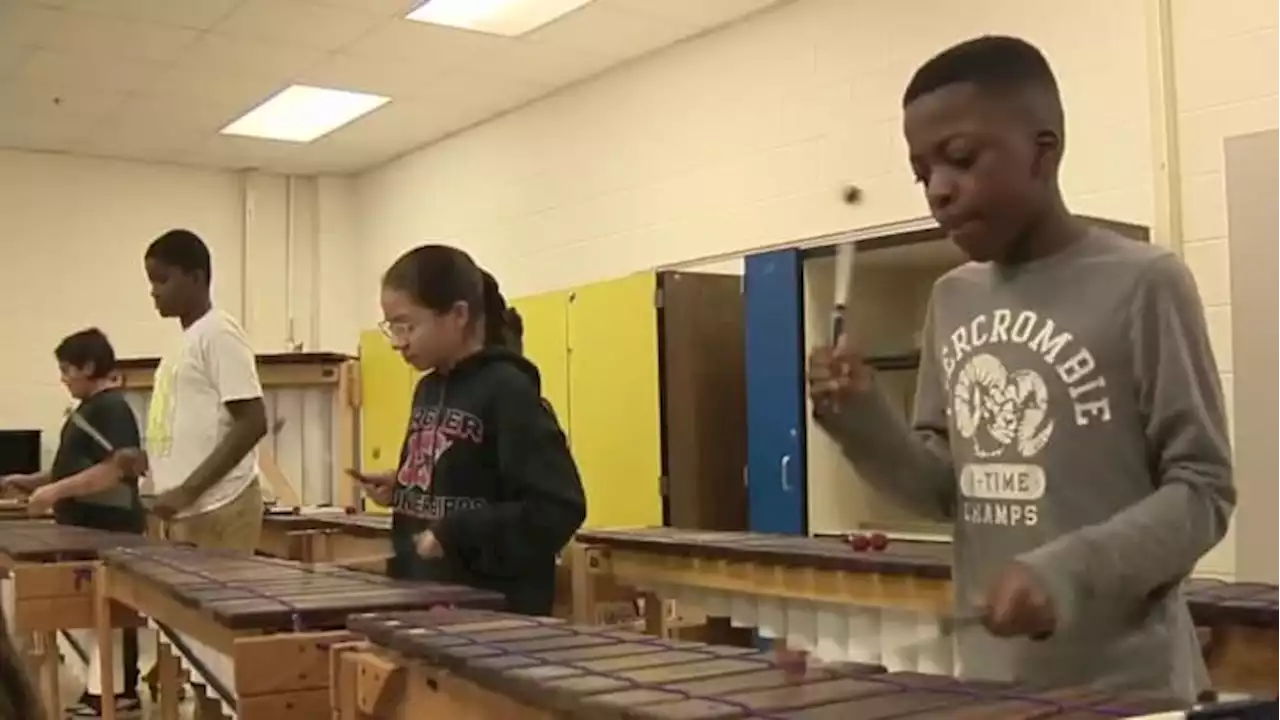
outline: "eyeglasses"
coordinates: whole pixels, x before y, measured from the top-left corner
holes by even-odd
[[[394,340],[405,340],[412,334],[415,328],[413,324],[405,322],[382,321],[377,326],[387,338]]]

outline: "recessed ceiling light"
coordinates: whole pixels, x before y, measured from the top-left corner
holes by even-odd
[[[391,98],[357,92],[298,85],[293,85],[279,92],[221,130],[222,134],[301,143],[309,143],[342,127],[386,104]]]
[[[410,20],[486,33],[511,37],[523,35],[591,2],[593,0],[427,0],[405,17]]]

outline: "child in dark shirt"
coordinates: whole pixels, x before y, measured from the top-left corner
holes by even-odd
[[[49,472],[4,477],[4,484],[32,492],[27,503],[32,514],[42,515],[52,509],[57,523],[141,535],[146,529],[145,512],[140,502],[137,478],[128,476],[116,456],[117,451],[141,447],[138,422],[123,395],[109,378],[115,369],[115,353],[107,337],[95,327],[69,335],[54,349],[64,386],[79,404],[70,412],[79,418],[78,423],[69,415],[61,431],[60,442]],[[136,629],[122,632],[123,671],[115,674],[123,680],[123,693],[117,693],[117,717],[137,716],[141,710],[137,693],[138,669],[138,643]],[[96,691],[98,653],[90,652],[89,686],[78,705],[71,709],[70,717],[99,717],[102,695]]]
[[[541,394],[538,369],[512,349],[505,304],[495,281],[488,280],[467,254],[453,247],[427,244],[404,255],[386,272],[383,282],[384,331],[406,360],[418,370],[429,370],[415,389],[412,414],[398,473],[387,477],[358,476],[375,500],[392,507],[394,558],[389,569],[393,576],[460,583],[504,593],[509,611],[533,615],[549,615],[554,601],[556,555],[578,529],[586,514],[585,495],[563,431]]]

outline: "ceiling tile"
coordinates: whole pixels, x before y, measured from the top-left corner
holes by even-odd
[[[34,50],[25,60],[13,75],[20,80],[58,84],[87,84],[106,90],[130,92],[139,90],[153,83],[164,74],[164,67],[158,64],[124,59],[108,59],[77,55],[69,55],[47,50]]]
[[[510,77],[462,70],[447,71],[428,82],[418,98],[434,107],[454,108],[469,113],[477,121],[489,115],[519,106],[548,93],[552,89],[545,85]]]
[[[372,93],[400,99],[422,94],[428,83],[442,72],[443,68],[419,67],[413,72],[401,72],[399,66],[382,59],[350,53],[334,53],[298,76],[298,82],[311,85]]]
[[[0,47],[31,47],[45,42],[64,14],[60,11],[35,5],[0,2]]]
[[[468,68],[495,74],[499,74],[552,87],[566,85],[598,73],[616,64],[626,58],[610,53],[596,52],[522,40],[502,50],[491,53],[482,61],[471,64]]]
[[[386,16],[350,8],[322,5],[302,0],[247,0],[214,28],[216,32],[228,36],[268,42],[302,45],[329,50],[337,50],[350,44],[386,20]]]
[[[15,44],[7,45],[0,41],[0,80],[4,80],[15,73],[30,54],[37,51],[33,48],[22,46]]]
[[[210,74],[275,75],[296,75],[318,62],[325,54],[322,50],[295,46],[288,46],[230,37],[215,33],[209,33],[202,36],[175,64],[176,69],[206,71]]]
[[[236,169],[252,169],[265,168],[278,161],[297,153],[302,146],[296,144],[217,135],[174,158],[178,161]]]
[[[523,38],[527,41],[612,55],[620,59],[635,56],[672,43],[697,31],[694,25],[659,19],[622,8],[617,8],[601,3],[591,3],[568,15],[531,33]]]
[[[66,150],[92,130],[93,119],[45,109],[32,112],[10,112],[0,113],[0,147],[7,147],[38,150]],[[0,100],[5,96],[0,90]]]
[[[212,136],[208,130],[158,118],[134,111],[114,113],[87,133],[81,141],[82,146],[89,152],[124,157],[151,158],[173,156],[198,148]]]
[[[11,3],[18,4],[23,4],[53,8],[61,8],[70,6],[84,0],[10,0]]]
[[[412,101],[393,101],[382,108],[338,130],[313,144],[320,149],[355,145],[368,146],[399,147],[403,149],[406,142],[411,147],[445,128],[456,127],[470,116],[470,111],[455,106],[422,100]]]
[[[127,97],[125,93],[102,88],[88,82],[71,82],[48,80],[37,82],[18,79],[12,79],[0,84],[0,107],[7,109],[0,116],[8,115],[11,111],[16,114],[48,114],[52,116],[64,115],[93,120],[103,116],[120,106]]]
[[[310,3],[324,6],[357,9],[366,12],[370,12],[385,17],[403,17],[420,5],[422,0],[303,0]]]
[[[775,4],[779,4],[779,0],[698,0],[694,2],[687,0],[595,0],[613,7],[626,9],[656,18],[693,26],[705,29],[717,26]],[[794,0],[781,0],[784,4]]]
[[[122,19],[95,15],[83,12],[65,12],[59,14],[40,44],[44,47],[71,53],[99,57],[119,57],[158,62],[169,62],[194,43],[199,35],[197,30],[155,24],[137,20],[127,21]]]
[[[351,53],[384,60],[388,63],[388,71],[403,71],[416,72],[423,68],[437,68],[462,66],[476,62],[515,43],[513,39],[399,19],[394,19],[383,23],[346,50]]]
[[[142,108],[159,117],[169,118],[175,121],[212,129],[219,129],[262,102],[285,86],[285,81],[247,76],[208,78],[195,74],[179,72],[168,76],[150,92],[132,96],[129,101],[131,106]]]
[[[75,11],[135,21],[142,21],[164,25],[208,31],[244,0],[76,0],[69,5]]]

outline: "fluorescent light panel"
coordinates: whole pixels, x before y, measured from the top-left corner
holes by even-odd
[[[427,0],[406,17],[410,20],[497,35],[512,37],[523,35],[557,19],[587,4],[593,0]],[[694,2],[698,0],[684,0]]]
[[[375,110],[388,102],[390,98],[357,92],[300,85],[293,85],[281,91],[222,129],[221,134],[302,143],[309,143],[334,131]]]

